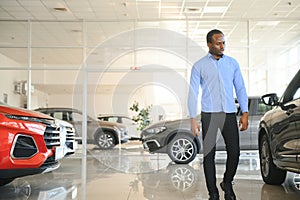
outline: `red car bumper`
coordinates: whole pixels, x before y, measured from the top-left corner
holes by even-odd
[[[12,179],[23,176],[46,172],[58,168],[59,164],[55,157],[55,153],[56,145],[59,144],[59,129],[50,124],[46,124],[38,122],[32,121],[17,120],[8,118],[4,115],[0,114],[0,179]]]

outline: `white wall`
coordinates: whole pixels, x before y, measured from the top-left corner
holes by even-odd
[[[16,82],[23,81],[27,79],[27,71],[19,70],[1,70],[0,73],[0,101],[4,102],[3,101],[3,94],[7,94],[8,96],[8,102],[6,102],[10,105],[19,107],[23,107],[26,102],[26,97],[22,95],[14,93],[14,83]],[[1,54],[0,55],[0,66],[9,68],[10,67],[21,67],[21,65]]]

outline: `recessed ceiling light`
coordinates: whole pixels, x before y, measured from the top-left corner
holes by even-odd
[[[160,2],[162,0],[135,0],[138,2]]]
[[[258,26],[275,26],[279,24],[281,22],[279,21],[260,21],[255,24]]]
[[[226,11],[227,7],[218,7],[213,6],[209,7],[204,7],[203,9],[203,13],[222,13]]]
[[[200,13],[201,12],[201,8],[193,7],[188,7],[184,9],[184,12],[187,13]]]
[[[56,7],[58,8],[52,8],[56,11],[65,12],[67,11],[67,8],[63,7]]]
[[[80,30],[75,29],[71,30],[71,32],[78,33],[83,31]]]

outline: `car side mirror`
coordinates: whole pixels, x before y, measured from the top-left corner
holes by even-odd
[[[271,93],[269,94],[263,95],[261,98],[263,102],[265,105],[274,106],[279,105],[278,99],[279,101],[279,99],[276,93]]]

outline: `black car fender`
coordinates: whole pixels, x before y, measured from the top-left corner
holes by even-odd
[[[261,121],[259,126],[258,133],[259,143],[263,135],[267,135],[268,141],[269,139],[269,130],[268,126],[265,121]]]
[[[260,140],[261,138],[264,134],[267,134],[268,139],[269,137],[269,130],[268,126],[265,121],[261,121],[259,127],[258,136]]]
[[[261,137],[262,139],[263,135],[266,135],[269,143],[269,148],[270,148],[273,159],[275,158],[274,152],[272,148],[271,142],[270,133],[269,127],[265,121],[261,121],[260,125],[259,126],[258,139],[259,137],[259,148],[260,150]]]
[[[192,138],[195,142],[196,146],[197,144],[198,153],[200,153],[201,147],[201,141],[200,137],[195,137],[192,133],[191,131],[184,129],[177,129],[169,133],[167,137],[166,138],[166,145],[177,135],[187,135]]]

